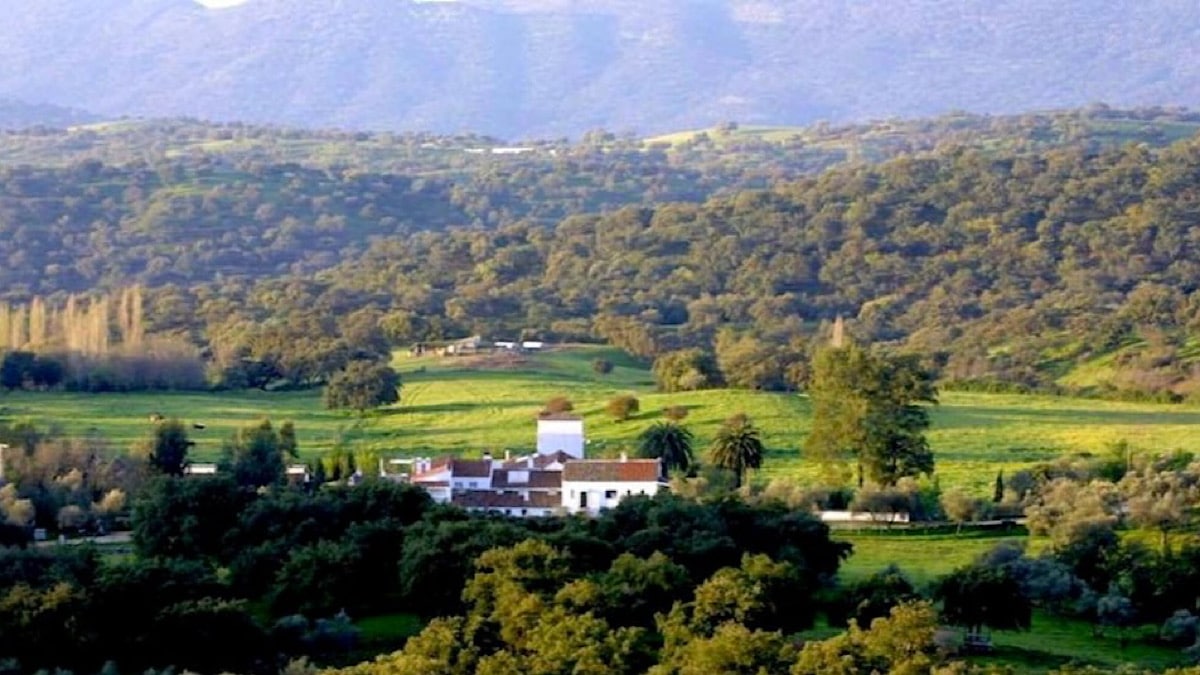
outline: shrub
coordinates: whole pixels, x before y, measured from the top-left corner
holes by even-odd
[[[555,414],[569,412],[574,410],[573,402],[565,396],[555,396],[547,401],[543,408],[542,415]]]
[[[672,405],[667,407],[663,411],[663,416],[674,422],[680,422],[688,416],[689,412],[685,406],[677,405]]]
[[[627,420],[633,415],[639,412],[640,407],[638,399],[631,395],[620,395],[612,399],[607,403],[606,412],[618,422]]]
[[[601,358],[597,358],[592,361],[592,368],[595,373],[599,375],[606,375],[612,372],[614,368],[614,364],[609,360]]]

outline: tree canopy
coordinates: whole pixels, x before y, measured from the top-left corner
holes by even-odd
[[[854,458],[860,483],[866,479],[885,485],[894,485],[900,478],[933,473],[934,459],[924,434],[929,425],[929,415],[921,403],[935,403],[937,393],[930,373],[920,366],[916,358],[882,355],[851,343],[839,347],[830,345],[815,354],[809,393],[813,408],[813,426],[804,446],[811,456],[828,465],[835,465],[848,456]]]
[[[333,376],[325,387],[323,399],[326,407],[332,409],[349,408],[362,412],[369,409],[398,402],[400,395],[400,377],[391,367],[381,363],[355,360]]]

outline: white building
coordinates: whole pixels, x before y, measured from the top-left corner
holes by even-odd
[[[657,459],[628,459],[623,455],[621,459],[572,461],[566,464],[562,472],[562,485],[563,507],[567,512],[596,515],[602,510],[615,507],[624,498],[635,495],[654,495],[667,484],[661,460]]]
[[[583,422],[579,417],[557,415],[538,419],[538,454],[498,459],[486,455],[481,459],[440,458],[412,460],[411,474],[399,478],[424,487],[436,502],[451,503],[472,511],[494,512],[519,517],[545,516],[576,513],[594,516],[632,495],[654,495],[667,486],[661,459],[630,459],[623,455],[620,459],[592,460],[584,458]]]
[[[568,414],[547,414],[539,417],[537,425],[537,453],[543,455],[561,451],[566,453],[575,458],[582,459],[585,455],[585,438],[582,418]]]

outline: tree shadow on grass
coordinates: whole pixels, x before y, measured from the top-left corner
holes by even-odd
[[[402,416],[416,414],[430,414],[478,412],[496,408],[502,409],[527,408],[531,411],[531,417],[535,414],[537,409],[542,405],[542,401],[530,400],[515,400],[476,402],[455,402],[421,405],[406,405],[402,403],[398,406],[379,410],[375,414],[382,417]]]

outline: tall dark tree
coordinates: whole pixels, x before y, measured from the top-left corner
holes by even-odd
[[[924,432],[929,428],[929,414],[923,403],[936,403],[937,397],[931,374],[910,357],[886,356],[870,352],[852,342],[840,347],[828,347],[816,353],[809,393],[813,409],[813,427],[806,441],[806,450],[819,461],[834,465],[850,455],[856,461],[860,482],[865,477],[883,485],[894,485],[899,478],[933,473],[934,459]]]
[[[299,459],[298,445],[294,423],[290,420],[284,422],[280,427],[279,432],[280,450],[286,458],[293,460]]]
[[[1031,624],[1032,608],[1031,601],[1022,594],[1020,586],[1007,569],[975,565],[960,569],[942,579],[934,589],[934,597],[941,602],[943,619],[950,624],[960,626],[972,633],[980,633],[984,627],[999,630],[1028,630]]]
[[[179,420],[173,418],[159,422],[155,425],[152,437],[149,443],[148,462],[157,471],[162,474],[172,476],[182,476],[188,465],[188,454],[192,444],[188,437],[185,425]]]
[[[362,412],[368,409],[399,402],[400,382],[399,375],[391,368],[384,364],[359,360],[355,360],[331,377],[325,389],[324,396],[325,406],[330,409],[350,408]]]
[[[285,472],[284,458],[279,435],[269,420],[265,419],[258,423],[238,430],[226,445],[224,463],[227,469],[231,471],[236,482],[241,486],[260,487],[283,483]]]
[[[34,367],[36,356],[33,352],[16,350],[6,353],[0,365],[0,386],[6,389],[11,390],[22,388],[29,377]]]
[[[762,467],[764,448],[759,431],[745,414],[739,414],[727,419],[717,433],[709,449],[709,459],[714,465],[733,472],[735,476],[735,486],[740,487],[743,482],[745,471]]]
[[[684,426],[671,422],[656,422],[640,434],[638,442],[639,456],[646,458],[660,458],[668,472],[675,471],[686,473],[692,469],[695,463],[693,448],[694,439],[692,433]]]

